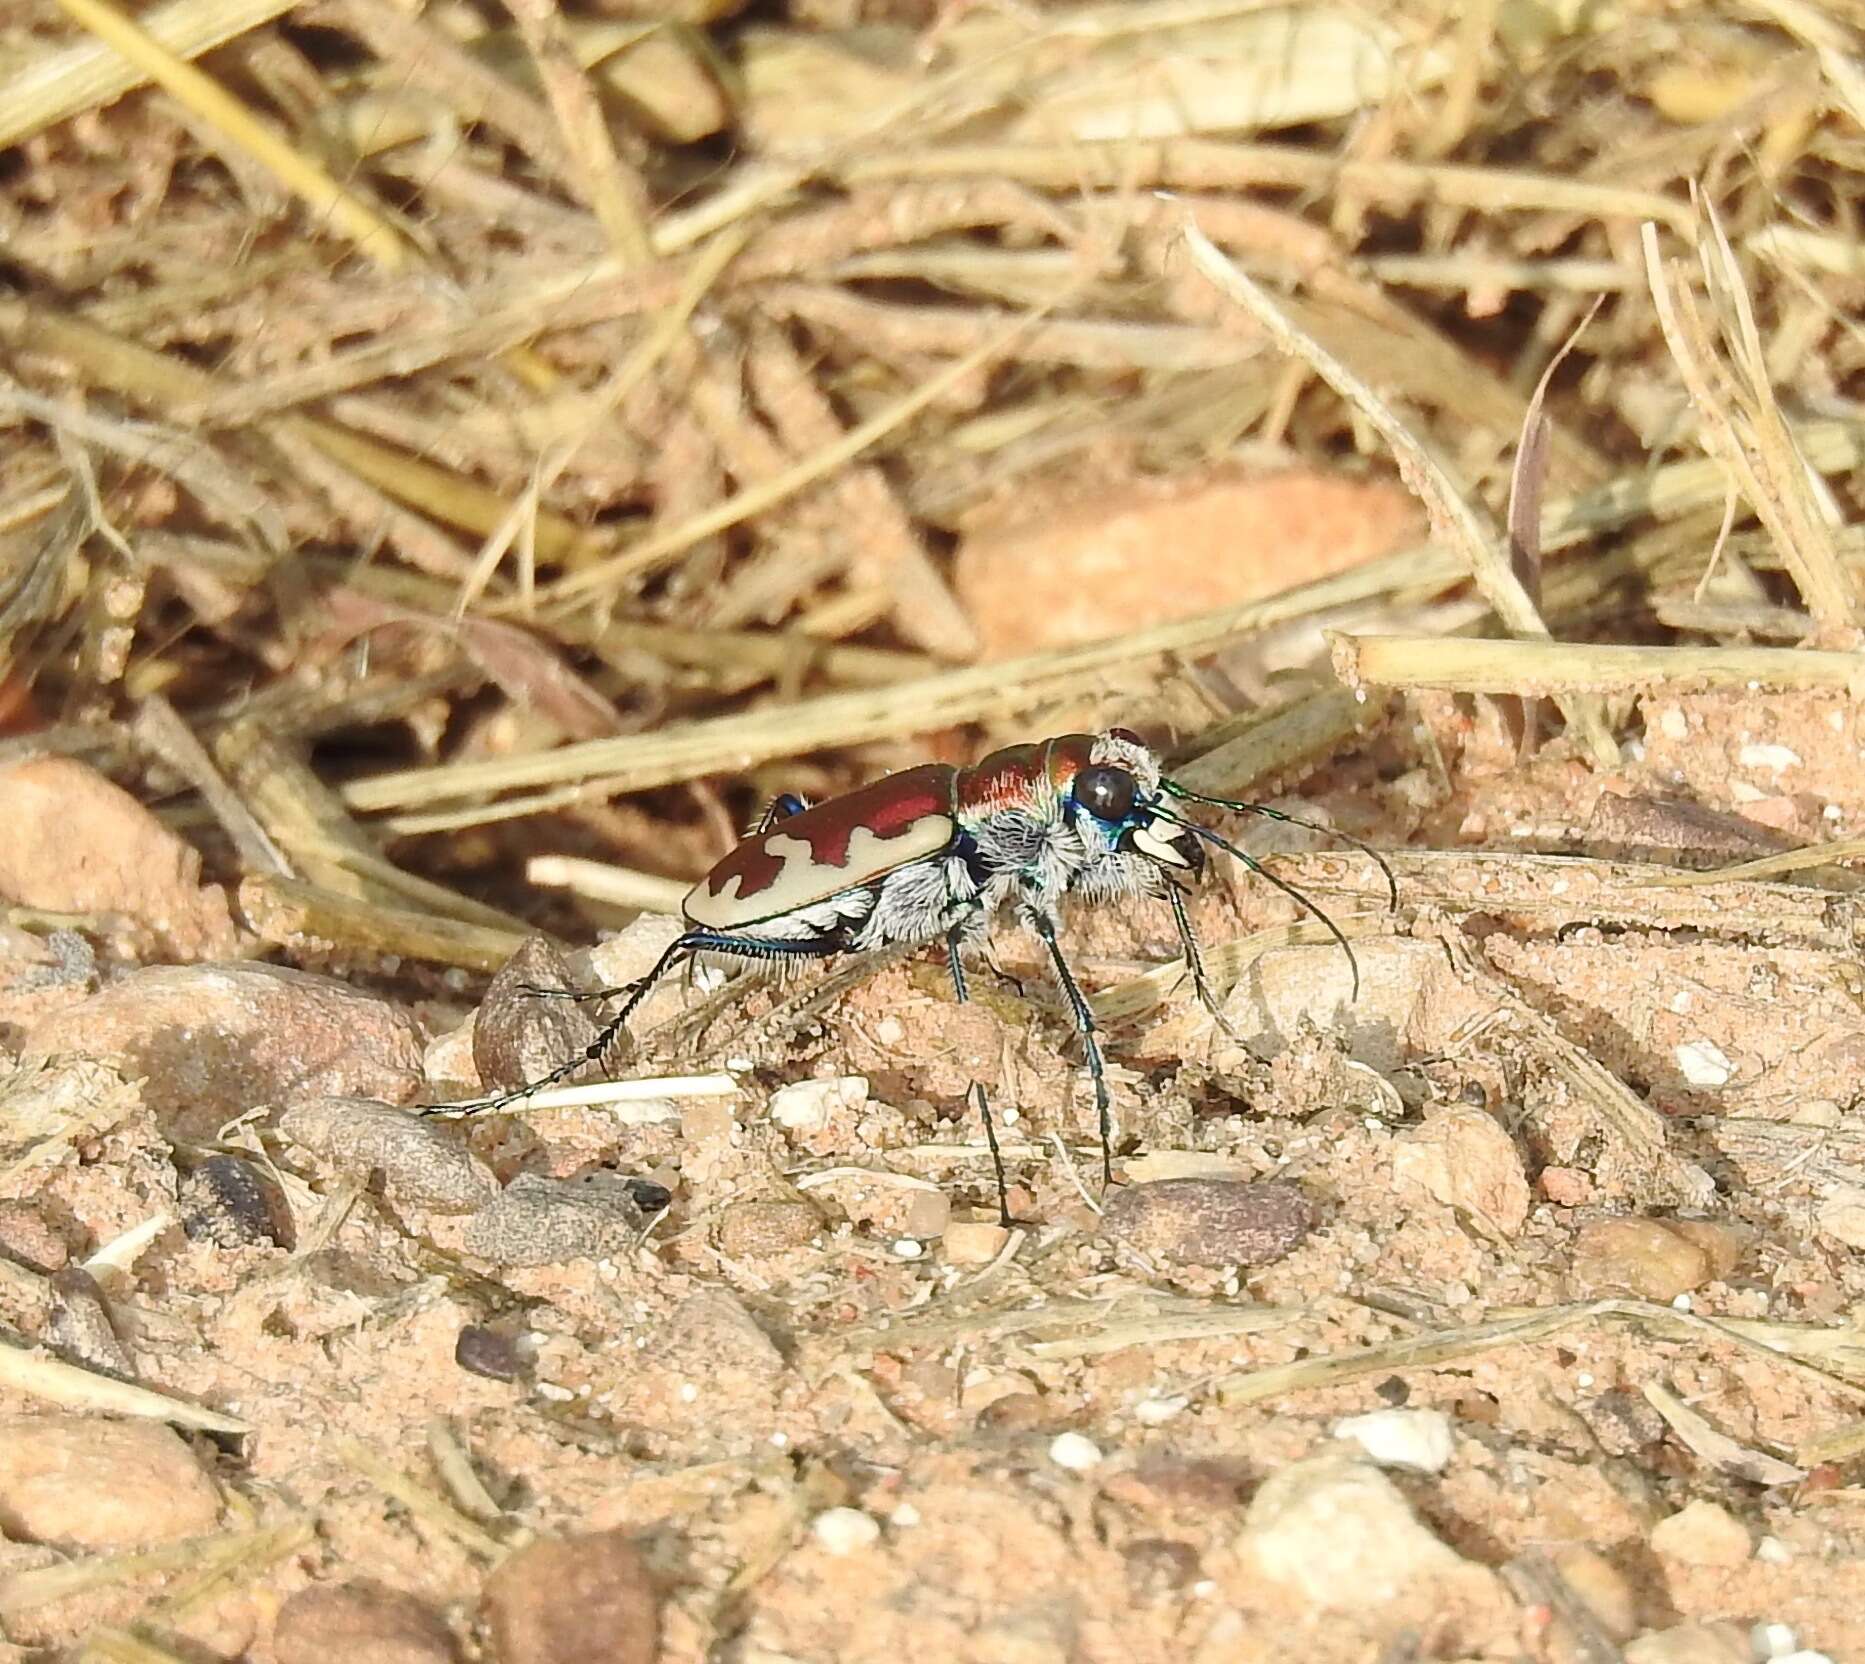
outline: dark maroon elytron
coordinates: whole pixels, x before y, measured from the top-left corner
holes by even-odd
[[[1321,920],[1352,959],[1347,941],[1320,910],[1229,842],[1178,814],[1177,803],[1199,803],[1291,821],[1277,810],[1201,795],[1163,776],[1156,756],[1135,734],[1120,728],[1003,748],[967,769],[934,763],[907,769],[812,807],[793,797],[778,798],[754,830],[691,889],[682,904],[687,927],[641,980],[589,996],[626,998],[585,1051],[524,1088],[472,1108],[502,1107],[567,1078],[606,1053],[652,988],[677,966],[701,956],[718,956],[771,964],[943,939],[956,997],[967,999],[966,960],[1000,914],[1011,913],[1041,940],[1082,1042],[1096,1097],[1106,1177],[1111,1178],[1109,1098],[1093,1015],[1058,943],[1062,902],[1072,897],[1095,903],[1136,896],[1163,897],[1172,909],[1195,990],[1209,1009],[1217,1008],[1183,898],[1205,865],[1201,841],[1225,849]],[[1005,1215],[1006,1180],[988,1102],[981,1085],[974,1085]]]

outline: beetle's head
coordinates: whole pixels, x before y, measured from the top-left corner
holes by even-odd
[[[1111,848],[1145,858],[1159,867],[1177,869],[1195,878],[1204,868],[1204,854],[1197,837],[1189,828],[1154,812],[1161,799],[1161,775],[1157,757],[1133,732],[1118,727],[1096,737],[1088,765],[1075,772],[1069,791],[1078,826],[1085,822],[1099,832]]]

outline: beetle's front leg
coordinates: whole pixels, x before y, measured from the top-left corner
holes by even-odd
[[[1262,1061],[1224,1013],[1221,1002],[1209,980],[1201,947],[1190,920],[1183,887],[1171,879],[1165,878],[1167,894],[1196,996],[1222,1034],[1253,1060]]]

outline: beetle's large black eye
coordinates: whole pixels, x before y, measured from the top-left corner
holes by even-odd
[[[1107,821],[1122,821],[1133,809],[1138,787],[1133,775],[1127,769],[1102,765],[1082,769],[1075,777],[1073,792],[1076,803],[1098,818]]]

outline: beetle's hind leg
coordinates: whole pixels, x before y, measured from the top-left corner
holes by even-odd
[[[992,1162],[999,1204],[1001,1225],[1007,1229],[1013,1225],[1008,1203],[1007,1178],[987,1090],[982,1082],[973,1080],[970,1091],[975,1094]],[[948,967],[957,1003],[969,1003],[968,982],[961,954],[964,937],[964,921],[960,920],[949,927],[946,933]]]
[[[671,942],[643,977],[587,997],[608,997],[625,991],[629,997],[582,1050],[538,1079],[512,1091],[463,1104],[434,1106],[423,1113],[453,1116],[496,1111],[525,1100],[564,1081],[604,1057],[650,992],[675,968],[703,953],[766,962],[778,962],[799,957],[823,957],[844,951],[846,944],[838,938],[783,939],[736,935],[705,929],[689,929]]]

